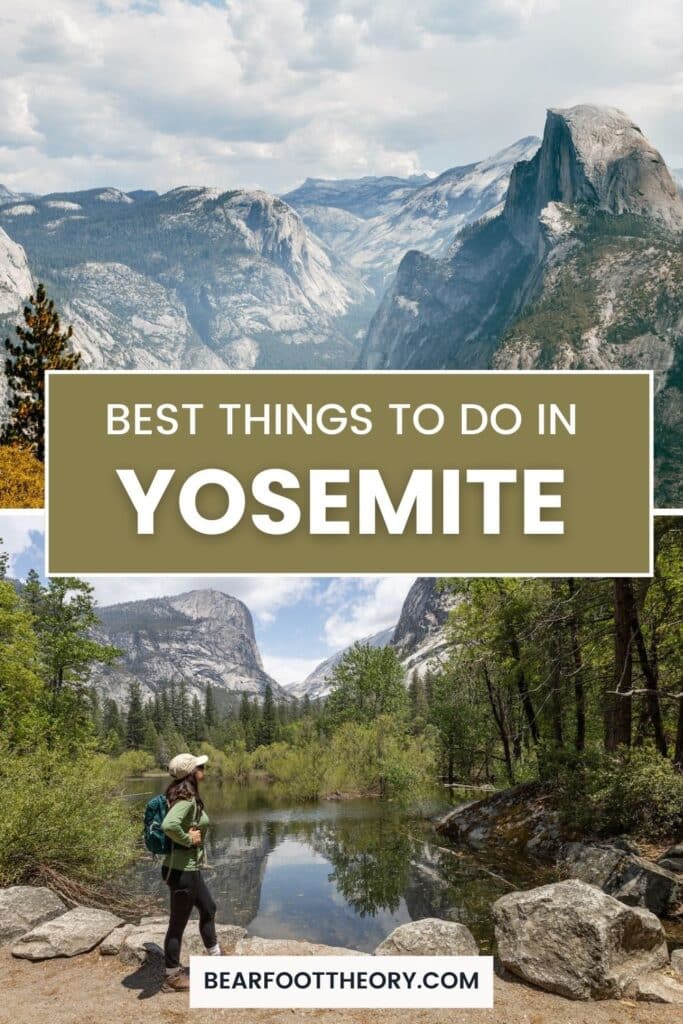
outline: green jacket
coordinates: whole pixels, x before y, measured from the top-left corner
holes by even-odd
[[[196,800],[180,800],[169,809],[162,823],[162,829],[172,842],[172,851],[164,857],[163,863],[165,867],[186,871],[197,871],[204,860],[204,841],[210,818],[203,809],[198,819]],[[202,837],[202,843],[198,847],[192,844],[189,834],[189,829],[193,824],[199,827]]]

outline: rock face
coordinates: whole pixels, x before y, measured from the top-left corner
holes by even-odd
[[[12,886],[0,890],[0,946],[9,943],[37,926],[66,912],[66,904],[49,889],[45,887],[23,886]]]
[[[351,365],[357,352],[356,325],[344,324],[345,316],[354,315],[373,299],[356,272],[312,234],[295,211],[283,201],[265,192],[185,187],[161,195],[149,191],[126,194],[111,188],[33,197],[30,202],[0,204],[0,225],[26,249],[30,263],[42,266],[41,275],[67,322],[74,324],[74,345],[83,352],[85,367],[214,369],[266,367]]]
[[[458,598],[448,591],[439,589],[437,579],[420,577],[415,582],[406,596],[391,642],[408,673],[437,667],[443,658],[448,647],[446,625],[450,612],[457,605]]]
[[[574,999],[595,999],[618,998],[631,990],[639,976],[667,965],[668,955],[664,933],[658,919],[648,911],[628,907],[594,887],[578,881],[566,881],[525,892],[513,892],[498,900],[493,907],[496,938],[500,957],[505,968],[543,989]]]
[[[0,316],[17,313],[32,291],[33,283],[25,252],[22,246],[13,241],[0,227]]]
[[[564,874],[599,887],[628,905],[644,907],[659,916],[664,917],[672,913],[679,897],[679,886],[677,876],[661,865],[613,846],[576,843],[568,843],[561,851],[560,868]]]
[[[21,937],[12,948],[12,956],[32,960],[40,960],[57,957],[71,957],[91,950],[123,923],[120,918],[106,911],[83,907],[77,907],[56,918],[36,927]]]
[[[460,232],[447,255],[438,260],[423,252],[407,252],[370,326],[358,365],[367,368],[420,369],[463,368],[642,368],[656,371],[657,411],[658,506],[677,506],[683,485],[676,474],[683,409],[680,389],[683,327],[683,252],[681,246],[683,201],[660,155],[625,114],[611,108],[583,106],[548,112],[542,147],[531,160],[523,160],[514,167],[503,211],[499,216]]]
[[[427,918],[398,926],[374,951],[374,955],[430,955],[476,956],[480,953],[476,941],[467,927],[459,923],[435,919]]]
[[[218,698],[241,692],[262,695],[269,682],[276,696],[283,693],[278,683],[265,672],[255,638],[252,617],[247,607],[236,598],[218,591],[198,590],[175,596],[119,604],[97,609],[101,624],[97,632],[97,640],[113,644],[124,652],[119,662],[111,666],[98,666],[93,672],[93,681],[102,694],[119,701],[126,701],[129,684],[135,679],[140,682],[144,697],[148,698],[169,683],[184,681],[190,696],[204,694],[207,683],[212,685]]]

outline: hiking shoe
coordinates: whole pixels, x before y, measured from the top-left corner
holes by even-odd
[[[190,988],[189,976],[181,971],[177,973],[166,977],[160,991],[167,993],[180,992],[188,992]]]

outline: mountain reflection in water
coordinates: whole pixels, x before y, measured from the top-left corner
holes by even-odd
[[[490,863],[462,850],[444,851],[445,840],[433,836],[429,823],[391,804],[376,800],[327,801],[298,805],[278,799],[264,783],[242,787],[212,784],[203,786],[203,797],[212,822],[207,841],[208,864],[207,881],[218,905],[218,920],[247,927],[250,933],[267,938],[293,938],[370,951],[398,925],[427,916],[463,922],[475,934],[484,953],[492,948],[491,903],[508,889],[488,873],[487,867],[519,885],[529,884],[533,877],[527,865]],[[167,895],[158,864],[146,856],[135,865],[125,881],[157,898],[165,908]],[[141,803],[164,788],[164,779],[132,780],[129,793]],[[447,805],[439,796],[427,810],[434,815],[446,809]]]

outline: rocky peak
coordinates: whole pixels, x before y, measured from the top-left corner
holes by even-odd
[[[405,599],[391,642],[401,660],[407,658],[424,645],[430,636],[443,633],[443,629],[454,603],[454,597],[449,591],[440,589],[436,578],[419,577],[415,581]]]
[[[615,108],[581,104],[570,109],[548,109],[542,146],[532,160],[520,162],[513,169],[504,214],[513,234],[525,245],[533,248],[538,238],[540,213],[551,201],[569,205],[585,203],[612,214],[630,213],[651,218],[671,230],[683,229],[683,202],[662,157],[625,113]]]
[[[195,590],[168,598],[169,605],[182,614],[195,621],[210,619],[219,622],[223,625],[244,631],[249,637],[254,638],[253,620],[249,610],[243,602],[232,596],[220,591],[209,590]]]
[[[251,613],[244,603],[229,594],[210,589],[190,591],[179,595],[152,598],[99,608],[100,624],[96,632],[98,640],[112,644],[122,651],[121,659],[110,666],[95,666],[93,680],[100,693],[125,703],[129,685],[134,678],[139,682],[146,699],[172,682],[184,681],[190,694],[202,697],[208,684],[213,685],[217,697],[224,700],[243,692],[261,696],[269,683],[277,697],[283,696],[283,689],[265,672],[255,637]]]

